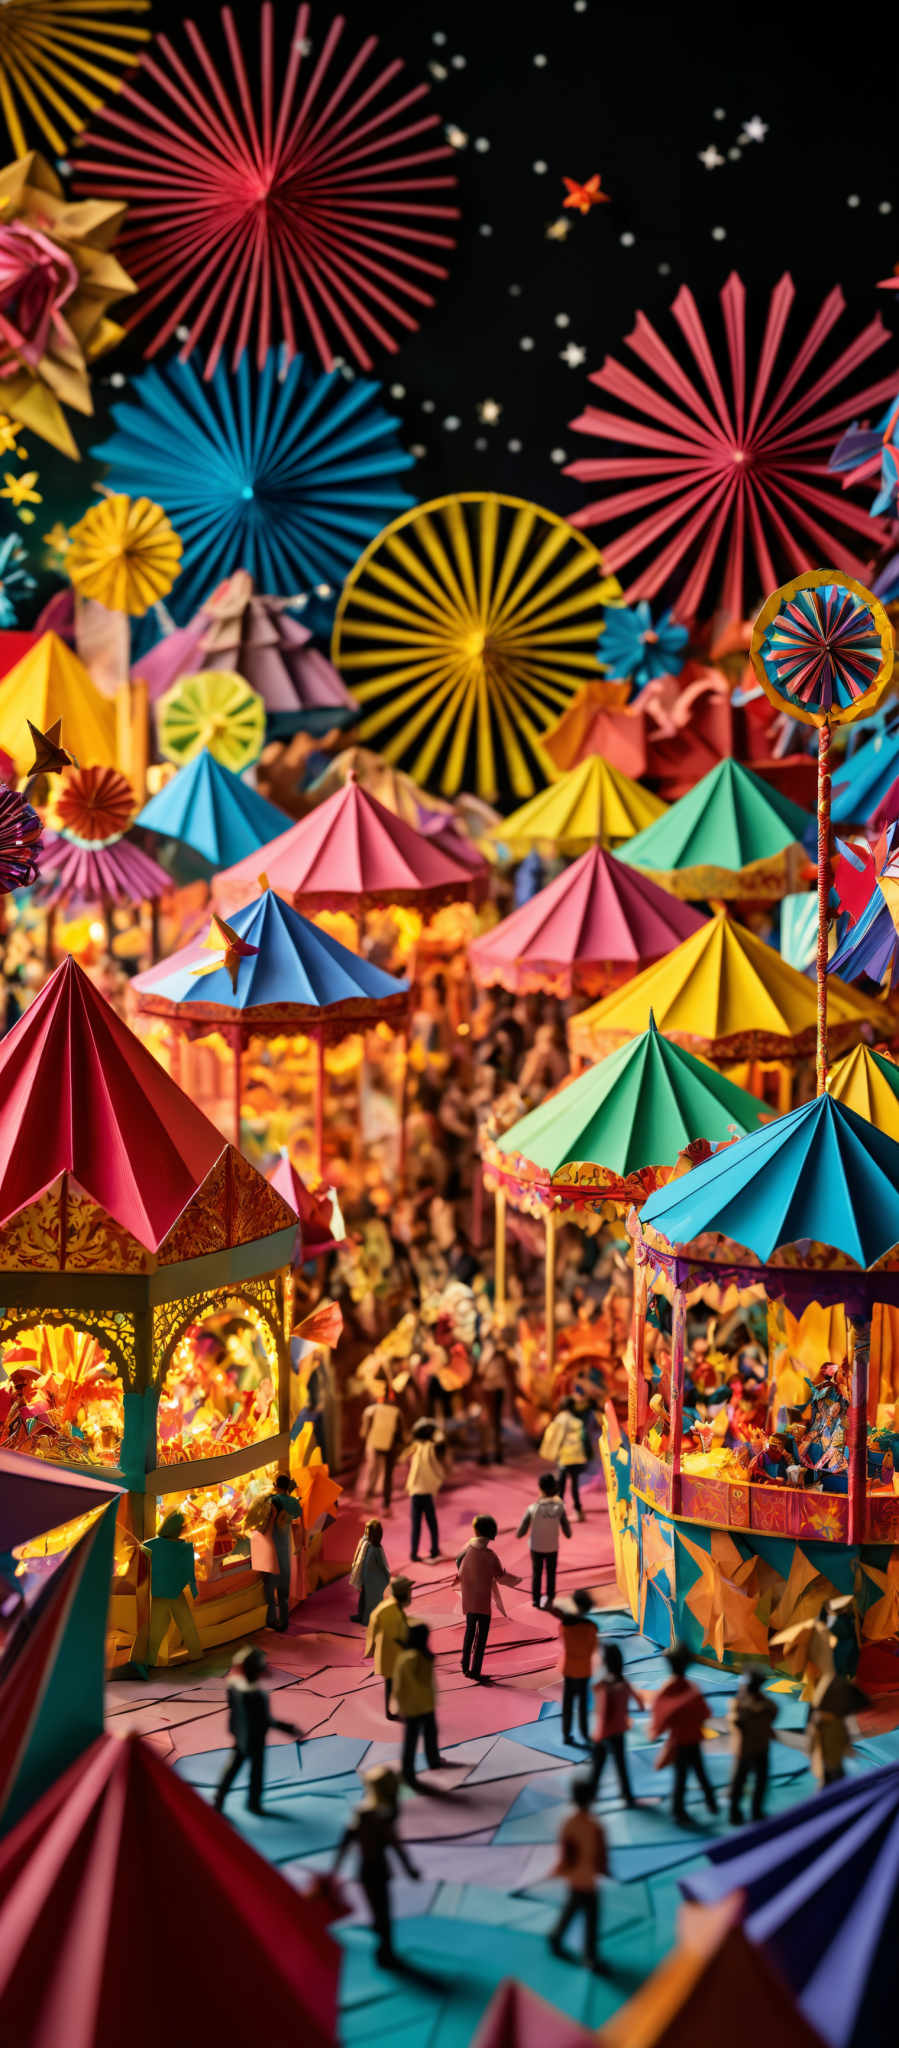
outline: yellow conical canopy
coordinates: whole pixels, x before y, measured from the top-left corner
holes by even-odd
[[[829,1080],[829,1092],[833,1097],[860,1114],[886,1135],[899,1141],[899,1067],[891,1060],[863,1045],[859,1045],[834,1067]]]
[[[665,803],[598,755],[592,754],[493,828],[490,836],[518,858],[534,848],[547,846],[564,855],[579,855],[598,843],[607,846],[620,845],[666,812]]]
[[[782,959],[781,954],[721,912],[654,966],[572,1019],[568,1032],[573,1053],[594,1060],[646,1028],[651,1010],[661,1031],[694,1050],[725,1059],[805,1057],[814,1048],[816,1024],[816,991],[813,983]],[[842,1050],[858,1042],[865,1022],[883,1023],[883,1007],[867,1003],[833,977],[828,980],[828,1013],[831,1050]]]
[[[115,703],[100,694],[80,658],[54,632],[46,632],[0,683],[0,744],[13,759],[19,776],[27,773],[35,754],[28,729],[28,719],[42,732],[61,719],[60,744],[82,765],[117,765]]]

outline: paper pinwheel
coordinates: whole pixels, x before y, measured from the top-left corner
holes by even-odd
[[[347,385],[338,375],[318,375],[298,356],[284,373],[279,351],[272,350],[257,377],[245,354],[233,379],[220,364],[210,384],[204,384],[191,363],[169,362],[162,371],[151,368],[134,380],[128,404],[111,408],[116,433],[92,452],[109,464],[107,484],[118,491],[151,493],[171,519],[183,543],[182,570],[170,608],[179,622],[187,620],[215,582],[243,567],[263,592],[321,590],[330,601],[362,550],[385,523],[412,503],[396,479],[414,460],[399,446],[396,421],[380,405],[380,386],[361,378]]]
[[[182,549],[180,540],[162,508],[147,498],[111,495],[89,509],[70,530],[70,543],[65,556],[65,570],[76,592],[114,610],[138,617],[170,592],[179,571]]]
[[[879,602],[859,584],[834,572],[819,570],[806,573],[772,594],[760,612],[754,626],[749,653],[759,682],[776,709],[811,725],[831,725],[855,719],[873,709],[893,669],[893,635],[888,617]]]
[[[78,845],[98,847],[114,842],[127,830],[133,820],[136,808],[136,800],[130,781],[118,770],[108,766],[91,765],[81,768],[71,764],[62,770],[49,816],[51,826]]]
[[[180,679],[159,701],[157,708],[157,735],[161,754],[181,767],[205,748],[224,766],[238,774],[257,759],[264,743],[266,722],[264,702],[237,674],[211,670]]]
[[[215,39],[189,20],[173,37],[159,34],[135,81],[128,81],[101,113],[79,149],[75,189],[128,203],[122,251],[143,292],[135,320],[154,322],[146,354],[153,356],[185,328],[183,355],[199,345],[207,351],[205,374],[211,376],[224,350],[232,370],[253,339],[259,369],[270,346],[283,340],[288,361],[296,351],[297,324],[329,370],[335,347],[370,369],[372,349],[394,350],[434,300],[432,286],[447,275],[442,259],[454,246],[451,228],[458,214],[453,154],[424,83],[396,93],[401,62],[379,62],[375,35],[348,50],[346,24],[339,15],[311,40],[309,6],[282,10],[290,35],[282,59],[274,43],[275,8],[267,0],[260,11],[259,57],[250,49],[248,65],[231,8],[221,12],[229,63],[219,77]]]

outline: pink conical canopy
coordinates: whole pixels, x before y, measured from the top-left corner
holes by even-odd
[[[481,893],[485,881],[444,853],[414,828],[397,817],[353,779],[304,818],[242,862],[223,871],[213,884],[214,900],[226,913],[257,892],[262,870],[272,888],[298,908],[360,909],[367,904],[411,904],[425,911],[447,901]]]
[[[473,977],[480,986],[499,985],[513,992],[551,988],[561,996],[577,991],[593,995],[666,955],[705,921],[697,911],[602,848],[594,847],[579,857],[551,883],[470,947],[469,956]]]

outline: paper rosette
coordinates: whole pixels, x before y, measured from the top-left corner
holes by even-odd
[[[119,770],[106,766],[79,767],[73,764],[62,770],[56,789],[49,823],[77,845],[95,847],[109,844],[126,832],[135,815],[136,799],[130,782]]]
[[[818,726],[851,722],[873,710],[892,673],[894,654],[892,626],[884,608],[864,586],[834,571],[816,570],[803,573],[774,592],[756,616],[749,652],[758,681],[776,710],[802,722]]]
[[[157,739],[163,757],[181,766],[206,748],[219,763],[238,774],[253,763],[260,754],[265,737],[266,715],[263,700],[239,675],[224,671],[209,670],[180,679],[159,701],[157,708]]]
[[[148,498],[114,494],[91,507],[71,529],[64,567],[76,592],[113,610],[139,617],[170,592],[181,566],[182,544],[163,509]]]

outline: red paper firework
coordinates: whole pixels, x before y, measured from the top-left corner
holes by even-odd
[[[343,66],[340,45],[346,23],[337,15],[314,51],[308,41],[309,7],[300,4],[283,70],[275,56],[273,7],[267,0],[261,11],[258,91],[253,89],[230,7],[221,11],[231,73],[220,76],[198,25],[185,22],[183,53],[163,34],[141,60],[142,76],[155,92],[130,83],[99,113],[78,152],[76,191],[128,201],[128,222],[118,250],[142,292],[132,323],[162,316],[145,354],[153,356],[185,325],[182,358],[203,338],[209,377],[226,345],[234,367],[254,336],[260,368],[271,345],[283,340],[289,358],[311,338],[326,369],[333,365],[332,344],[345,349],[365,369],[371,366],[370,346],[395,350],[397,333],[416,329],[419,309],[434,304],[429,284],[448,274],[438,256],[455,245],[446,225],[457,217],[450,146],[434,135],[439,115],[420,106],[430,90],[424,84],[393,94],[402,62],[374,63],[377,37],[369,36]],[[303,331],[298,342],[294,319],[299,308]]]
[[[753,378],[748,369],[744,285],[734,272],[720,293],[731,393],[728,397],[692,292],[684,286],[673,301],[673,314],[700,376],[695,381],[641,312],[626,342],[658,380],[652,385],[610,357],[590,380],[629,410],[610,412],[591,406],[572,423],[576,429],[618,445],[615,454],[571,463],[566,473],[587,481],[626,482],[628,488],[599,498],[571,516],[575,527],[619,527],[616,537],[602,540],[604,563],[613,572],[646,558],[623,595],[629,599],[650,597],[683,574],[674,608],[684,620],[696,613],[723,560],[721,599],[726,615],[742,618],[747,555],[755,564],[753,580],[762,592],[820,560],[834,559],[859,578],[866,566],[846,543],[847,530],[861,539],[869,556],[882,544],[888,528],[844,497],[826,462],[842,425],[895,393],[896,373],[860,390],[854,381],[860,366],[890,336],[879,316],[809,380],[809,372],[846,306],[841,289],[834,286],[783,371],[776,368],[794,295],[792,279],[785,273],[772,293]],[[622,443],[645,453],[621,454]]]

